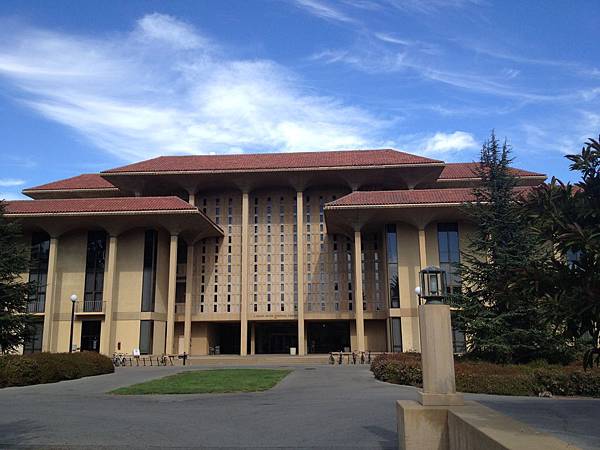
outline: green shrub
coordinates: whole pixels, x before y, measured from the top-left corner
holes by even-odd
[[[508,395],[536,396],[543,392],[549,392],[554,395],[567,396],[579,396],[600,397],[600,370],[583,371],[580,365],[563,366],[537,362],[525,365],[504,365],[475,361],[463,358],[455,358],[455,369],[457,390],[463,392]],[[372,361],[371,369],[377,379],[393,383],[416,386],[422,386],[422,374],[419,354],[397,354],[381,354]]]
[[[77,352],[75,353],[37,353],[29,355],[13,355],[0,357],[0,387],[19,386],[42,383],[49,383],[115,372],[111,359],[107,357],[94,352]]]
[[[397,384],[420,386],[422,383],[422,372],[420,362],[420,355],[416,354],[403,353],[395,353],[391,354],[384,354],[376,356],[372,362],[371,369],[377,379]]]
[[[0,388],[11,386],[20,386],[40,383],[40,374],[39,365],[33,360],[29,358],[25,358],[19,355],[8,355],[0,357]]]

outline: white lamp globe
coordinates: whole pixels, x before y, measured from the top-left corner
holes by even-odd
[[[421,294],[421,287],[419,286],[418,285],[415,289],[415,291],[416,295],[420,296]]]
[[[76,302],[78,298],[76,294],[72,294],[70,297],[70,299],[72,302]]]

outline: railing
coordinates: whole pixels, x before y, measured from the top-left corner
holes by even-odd
[[[30,313],[44,313],[45,311],[45,303],[44,301],[40,301],[34,300],[36,301],[30,301],[28,304],[27,312]]]
[[[104,301],[98,300],[86,300],[82,302],[77,302],[76,307],[76,312],[81,313],[100,313],[104,311]]]
[[[175,306],[175,313],[178,314],[184,314],[185,312],[185,303],[176,303]]]

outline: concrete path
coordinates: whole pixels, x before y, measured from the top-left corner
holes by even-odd
[[[367,366],[341,366],[313,365],[304,367],[292,366],[293,372],[272,390],[260,393],[156,396],[114,396],[105,393],[115,388],[185,370],[198,370],[198,366],[189,368],[171,367],[121,368],[114,374],[52,384],[0,390],[0,448],[22,447],[41,448],[207,448],[211,447],[330,448],[396,448],[395,399],[416,399],[416,390],[410,387],[396,386],[374,380]],[[541,429],[553,432],[563,439],[586,449],[600,448],[600,431],[596,425],[600,414],[600,401],[515,398],[491,396],[468,396]]]

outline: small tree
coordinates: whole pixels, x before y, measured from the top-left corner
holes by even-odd
[[[515,189],[517,182],[510,170],[511,151],[505,141],[501,146],[493,132],[490,139],[483,144],[477,175],[481,178],[481,185],[473,189],[475,201],[464,206],[467,215],[476,226],[476,230],[462,256],[459,270],[463,286],[460,294],[454,296],[452,301],[458,308],[456,315],[457,323],[469,337],[469,352],[472,356],[500,363],[522,363],[537,359],[554,360],[562,347],[559,333],[551,328],[530,294],[530,286],[517,282],[516,274],[521,273],[539,257],[539,243],[532,232],[530,222],[521,205]]]
[[[21,229],[18,223],[7,221],[4,215],[5,204],[0,200],[0,353],[5,354],[14,351],[29,336],[31,319],[27,312],[28,296],[31,291],[30,283],[22,281],[21,274],[27,271],[29,262],[26,248],[22,243]]]
[[[592,344],[584,354],[584,368],[591,367],[593,363],[600,365],[600,350],[599,345],[600,329],[600,137],[599,140],[589,139],[579,154],[565,156],[571,161],[570,169],[581,173],[581,180],[574,185],[553,178],[550,184],[540,187],[529,200],[527,206],[536,225],[535,230],[540,239],[546,242],[551,251],[540,263],[530,269],[530,278],[537,277],[540,282],[536,283],[536,294],[544,303],[545,310],[553,316],[554,323],[561,323],[568,337],[580,340],[589,338]]]

